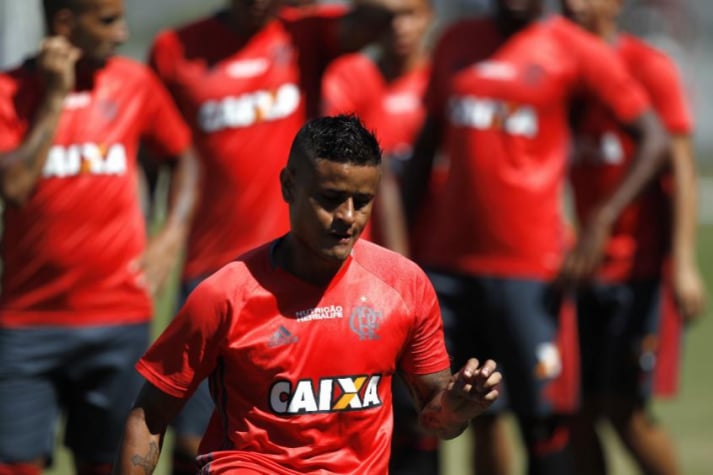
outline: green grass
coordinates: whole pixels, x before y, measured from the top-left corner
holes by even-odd
[[[713,302],[709,302],[707,315],[689,329],[686,343],[681,392],[677,400],[655,402],[653,409],[655,414],[674,440],[678,450],[683,472],[687,475],[709,475],[713,466],[713,380],[710,373],[710,363],[713,358]],[[469,437],[467,433],[457,439],[444,444],[443,463],[443,475],[467,475]],[[708,288],[708,294],[713,298],[713,224],[701,228],[699,235],[699,260]],[[633,475],[637,473],[627,456],[613,438],[610,434],[605,440],[611,455],[612,475]],[[173,296],[176,286],[175,279],[157,302],[156,331],[164,326],[172,314]],[[70,460],[66,451],[59,448],[55,467],[46,473],[53,475],[72,475]],[[515,429],[511,420],[510,427],[515,445],[519,450],[515,461],[516,473],[523,473],[523,462],[519,442],[515,436]],[[170,444],[169,437],[157,474],[166,475],[167,448]]]

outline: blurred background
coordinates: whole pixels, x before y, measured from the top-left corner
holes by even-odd
[[[697,123],[695,142],[700,173],[700,212],[699,259],[708,287],[709,296],[713,295],[713,102],[707,92],[713,82],[713,0],[625,0],[626,9],[622,20],[624,28],[640,36],[672,56],[680,68],[687,85]],[[658,401],[654,407],[655,416],[668,428],[678,447],[684,473],[688,475],[713,474],[713,378],[710,370],[713,359],[713,305],[709,302],[707,315],[688,331],[683,365],[682,390],[674,401]],[[143,60],[154,35],[163,28],[177,25],[220,8],[227,0],[125,0],[131,38],[121,52],[138,60]],[[43,33],[40,17],[40,0],[0,0],[0,68],[7,68],[35,51]],[[460,16],[484,14],[491,8],[489,0],[433,0],[439,17],[432,38],[436,37],[443,27]],[[465,473],[467,434],[445,446],[443,459],[444,475],[461,475]],[[615,452],[612,473],[616,475],[632,475],[636,473],[622,451],[617,448],[613,438],[609,437],[607,442]],[[156,330],[160,330],[171,315],[174,288],[169,288],[157,304]],[[60,450],[53,468],[48,473],[52,475],[69,475],[72,471],[66,452]],[[556,11],[556,0],[549,0],[549,10]],[[519,474],[523,472],[521,459],[517,465]],[[162,465],[157,473],[164,474],[166,469]]]

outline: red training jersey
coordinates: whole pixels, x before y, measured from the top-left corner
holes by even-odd
[[[202,442],[200,459],[210,474],[231,473],[241,468],[261,473],[290,474],[317,473],[352,474],[387,474],[392,429],[391,379],[397,368],[411,374],[432,374],[449,368],[436,294],[424,273],[406,258],[361,239],[337,275],[325,288],[311,285],[271,264],[271,246],[263,246],[216,272],[195,289],[180,313],[137,364],[137,370],[162,391],[176,397],[187,397],[205,377],[209,377],[216,410]]]
[[[289,226],[288,213],[281,196],[279,172],[286,163],[292,140],[308,116],[318,113],[320,75],[328,62],[338,55],[337,26],[343,8],[311,8],[309,16],[289,9],[246,41],[229,28],[220,14],[159,35],[153,46],[150,62],[169,89],[193,132],[195,145],[203,165],[201,192],[188,242],[184,279],[190,279],[211,273],[243,253],[286,232]]]
[[[593,101],[584,101],[580,110],[575,111],[574,123],[576,138],[571,176],[576,202],[576,212],[580,221],[585,219],[599,203],[609,195],[627,173],[634,155],[635,143],[612,114],[600,104]],[[668,175],[650,185],[646,192],[624,210],[615,225],[599,273],[600,280],[621,281],[633,278],[649,278],[661,275],[663,260],[669,249],[671,229],[671,203]],[[662,53],[630,35],[620,35],[613,49],[634,77],[642,86],[660,119],[671,135],[686,135],[692,133],[693,121],[682,83],[674,63]]]
[[[130,263],[141,256],[146,242],[144,219],[138,200],[137,149],[140,140],[145,140],[159,156],[177,156],[189,146],[190,135],[169,96],[151,71],[146,67],[128,59],[115,57],[86,80],[92,83],[90,89],[74,91],[65,99],[59,123],[41,175],[28,202],[20,207],[7,205],[4,211],[1,254],[3,263],[2,292],[0,296],[0,326],[58,325],[63,326],[120,324],[147,321],[152,313],[150,296],[137,282],[140,276]],[[41,79],[32,60],[14,70],[0,75],[0,150],[9,151],[20,146],[31,125],[44,93]]]
[[[568,111],[570,98],[581,90],[593,95],[609,106],[620,120],[628,122],[644,112],[648,106],[645,96],[613,53],[598,39],[567,20],[557,16],[532,24],[504,41],[492,20],[468,20],[455,25],[445,34],[436,49],[432,76],[426,98],[429,113],[443,122],[443,145],[450,167],[444,191],[440,196],[424,263],[464,273],[527,278],[551,278],[557,271],[566,247],[566,233],[561,208],[561,194],[565,178],[569,142]]]
[[[427,63],[391,81],[387,81],[374,60],[363,54],[353,54],[338,58],[330,66],[324,75],[322,88],[325,114],[356,113],[370,130],[374,130],[384,152],[386,163],[398,176],[406,161],[412,157],[413,144],[423,124],[426,112],[423,101],[431,66]],[[433,211],[431,204],[445,182],[446,170],[443,163],[438,163],[432,175],[424,207],[419,213],[419,217],[409,238],[411,255],[416,261],[420,260],[423,239],[423,235],[428,232]],[[382,243],[378,220],[372,218],[371,239],[378,243]]]

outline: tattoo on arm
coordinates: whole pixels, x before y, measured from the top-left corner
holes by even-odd
[[[133,455],[131,458],[132,465],[143,469],[144,473],[148,475],[152,474],[158,462],[160,451],[157,442],[150,442],[148,452],[145,456],[139,455]]]

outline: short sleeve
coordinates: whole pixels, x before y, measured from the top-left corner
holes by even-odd
[[[450,368],[450,361],[446,350],[441,315],[436,294],[429,280],[423,273],[419,272],[413,301],[414,325],[399,367],[407,373],[421,375],[434,373]]]
[[[652,104],[665,128],[672,134],[691,134],[693,127],[693,118],[682,81],[675,64],[669,59],[661,54],[656,53],[656,57],[649,59],[643,67],[646,73],[641,76],[640,80],[648,92]]]
[[[332,115],[350,113],[360,113],[363,106],[360,98],[358,92],[365,89],[365,85],[359,86],[359,75],[357,69],[358,65],[356,55],[349,55],[338,59],[331,63],[327,69],[322,79],[322,111],[324,115]]]
[[[144,127],[142,131],[142,139],[147,143],[154,154],[159,157],[175,157],[187,149],[191,141],[190,130],[183,120],[171,96],[152,71],[147,71],[147,76],[145,81],[146,93],[146,98],[144,122]]]
[[[637,81],[628,73],[625,64],[611,48],[599,39],[573,25],[561,40],[576,49],[575,53],[578,67],[579,79],[583,82],[586,92],[595,95],[622,123],[629,123],[638,117],[651,107],[644,91]]]
[[[14,98],[15,84],[15,80],[8,75],[2,74],[0,77],[0,152],[12,150],[18,147],[21,143],[28,126],[28,118],[22,118],[18,114]]]
[[[203,379],[207,378],[216,366],[229,326],[226,322],[230,313],[230,305],[224,293],[219,288],[215,279],[209,278],[199,285],[189,297],[180,311],[136,365],[137,371],[151,383],[171,396],[182,398],[191,395]]]

